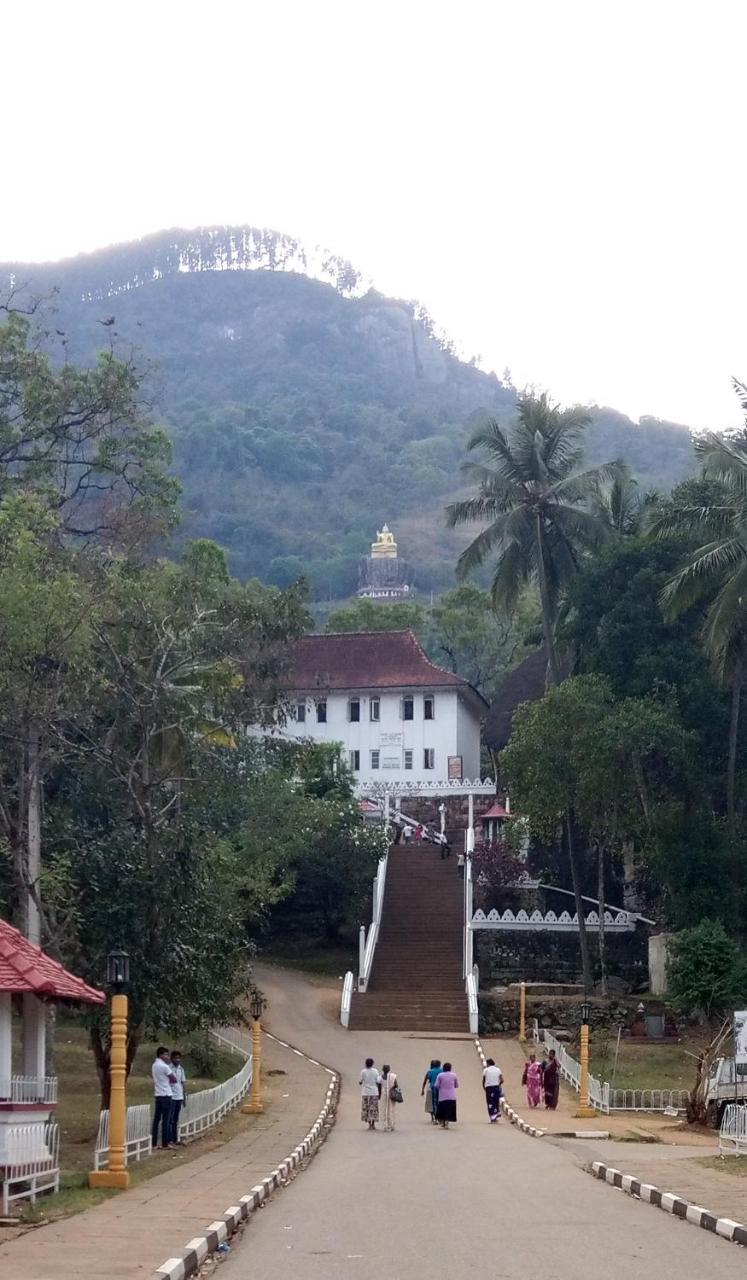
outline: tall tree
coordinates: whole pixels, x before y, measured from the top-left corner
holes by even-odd
[[[730,831],[734,833],[736,821],[736,773],[741,705],[747,665],[747,428],[731,438],[708,433],[696,440],[695,450],[702,463],[703,479],[719,486],[699,505],[666,504],[652,523],[653,537],[680,536],[695,545],[681,568],[671,577],[662,594],[665,607],[673,617],[700,601],[707,602],[702,638],[719,678],[731,686],[731,710],[727,772],[727,814]],[[740,383],[734,383],[743,408],[747,414],[747,387]]]
[[[524,393],[519,399],[516,422],[507,432],[493,419],[473,433],[467,448],[482,451],[483,460],[464,464],[464,469],[477,483],[477,495],[447,507],[447,523],[452,527],[480,521],[489,522],[461,555],[457,572],[463,578],[495,554],[496,562],[491,591],[496,610],[512,614],[525,584],[536,581],[540,595],[544,640],[548,657],[548,683],[557,684],[560,673],[554,634],[563,587],[572,578],[584,553],[598,547],[612,535],[609,522],[591,509],[606,481],[615,477],[616,463],[581,471],[583,453],[579,443],[590,417],[580,408],[559,409],[545,394]]]

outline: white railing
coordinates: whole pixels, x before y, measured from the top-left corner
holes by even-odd
[[[719,1132],[719,1151],[721,1155],[730,1154],[740,1155],[747,1154],[747,1106],[736,1103],[729,1103],[725,1108]]]
[[[8,1217],[10,1203],[20,1199],[30,1199],[33,1204],[42,1191],[59,1191],[59,1127],[57,1122],[36,1123],[3,1126],[0,1135],[0,1167],[2,1174],[1,1204],[3,1216]]]
[[[252,1055],[252,1042],[251,1033],[238,1027],[223,1027],[219,1030],[210,1030],[210,1036],[220,1045],[248,1060]]]
[[[149,1104],[140,1104],[127,1107],[126,1116],[125,1159],[128,1164],[132,1159],[136,1162],[151,1155],[152,1150],[151,1137],[151,1109]],[[110,1147],[110,1113],[108,1109],[100,1111],[99,1126],[94,1154],[94,1169],[99,1170],[108,1168]]]
[[[548,1049],[554,1049],[561,1074],[576,1092],[580,1092],[580,1083],[581,1071],[580,1063],[570,1054],[562,1043],[550,1032],[545,1029],[544,1034],[544,1043]],[[588,1077],[589,1089],[589,1101],[595,1109],[606,1114],[610,1112],[609,1093],[609,1084],[601,1081],[590,1073]]]
[[[467,975],[465,984],[467,997],[470,1034],[477,1035],[479,1028],[479,1010],[477,994],[477,979],[475,973],[471,972]]]
[[[21,1104],[29,1104],[38,1102],[42,1105],[55,1105],[57,1101],[57,1091],[58,1083],[56,1077],[37,1077],[14,1074],[14,1075],[0,1079],[0,1100]]]
[[[354,975],[352,971],[347,971],[344,978],[341,997],[340,1020],[341,1024],[348,1029],[349,1026],[350,1015],[354,983]]]
[[[376,875],[373,882],[373,894],[372,921],[367,934],[363,955],[363,959],[358,978],[358,988],[359,992],[365,992],[370,979],[381,920],[385,890],[388,854],[385,854],[379,861]]]
[[[535,910],[530,913],[522,909],[515,913],[509,909],[501,913],[494,908],[487,913],[479,908],[472,917],[472,928],[477,929],[489,929],[511,931],[539,931],[578,932],[578,916],[565,911],[558,914],[551,910],[545,913]],[[611,912],[605,911],[604,915],[605,931],[610,932],[631,932],[635,930],[637,917],[634,913],[620,911],[613,916]],[[593,911],[585,919],[586,927],[591,930],[599,929],[599,917],[597,912]]]
[[[466,853],[463,860],[464,880],[464,915],[463,938],[463,975],[465,979],[472,970],[473,964],[473,943],[474,937],[472,929],[473,901],[472,858]]]
[[[687,1090],[637,1089],[621,1089],[609,1087],[610,1111],[624,1110],[662,1112],[669,1109],[683,1110],[687,1105],[689,1094]]]
[[[215,1124],[237,1104],[250,1088],[252,1077],[252,1058],[249,1056],[238,1073],[219,1085],[188,1095],[186,1106],[182,1109],[179,1127],[179,1138],[191,1137],[204,1131]]]

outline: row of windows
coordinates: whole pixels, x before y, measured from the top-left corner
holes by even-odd
[[[415,699],[411,696],[407,696],[400,699],[400,719],[407,721],[413,721],[415,717]],[[361,722],[361,698],[349,698],[348,703],[348,721],[353,722]],[[431,721],[435,719],[435,700],[433,696],[423,696],[423,720]],[[369,721],[376,723],[380,721],[380,699],[372,696],[369,700]],[[327,723],[327,700],[321,700],[315,703],[317,723]],[[303,701],[296,704],[296,719],[298,723],[306,723],[307,704]]]
[[[423,753],[423,770],[431,770],[435,769],[435,750],[431,748],[424,748]],[[360,750],[350,750],[349,755],[349,764],[352,771],[356,772],[360,771]],[[372,770],[378,770],[380,766],[380,750],[370,750],[370,766]],[[404,770],[413,770],[414,750],[404,750]]]

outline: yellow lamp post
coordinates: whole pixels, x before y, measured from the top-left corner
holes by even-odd
[[[576,1118],[593,1118],[597,1114],[595,1109],[590,1105],[589,1096],[589,1004],[584,1000],[581,1014],[582,1024],[580,1030],[580,1069],[579,1106],[575,1114]]]
[[[111,1002],[110,1098],[109,1113],[109,1166],[107,1170],[89,1172],[89,1186],[93,1188],[128,1189],[131,1178],[127,1170],[126,1145],[126,1056],[128,1013],[128,997],[122,992],[129,979],[129,955],[119,947],[108,954],[107,961],[107,980],[113,991]]]
[[[252,1079],[250,1100],[242,1108],[242,1112],[249,1114],[260,1114],[263,1110],[263,1105],[261,1097],[261,1017],[265,1003],[261,994],[257,988],[252,988],[250,1003],[250,1011],[253,1019],[252,1030]]]
[[[520,1016],[519,1039],[522,1044],[526,1042],[526,984],[524,980],[520,984]]]

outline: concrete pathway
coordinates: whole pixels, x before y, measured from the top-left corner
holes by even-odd
[[[266,1037],[263,1041],[263,1070],[270,1074],[265,1075],[269,1107],[261,1116],[253,1117],[247,1130],[206,1154],[153,1178],[78,1215],[32,1231],[0,1246],[0,1275],[19,1280],[146,1280],[168,1257],[180,1254],[185,1245],[268,1173],[302,1140],[319,1111],[329,1079],[326,1073]]]
[[[456,1280],[466,1277],[523,1278],[537,1270],[558,1280],[573,1280],[587,1272],[612,1280],[637,1280],[643,1271],[655,1271],[658,1280],[725,1280],[745,1274],[745,1257],[741,1249],[597,1182],[580,1168],[562,1140],[529,1138],[504,1123],[490,1127],[484,1107],[477,1056],[471,1038],[431,1038],[391,1033],[346,1032],[317,1008],[313,990],[299,978],[268,969],[260,978],[271,999],[271,1028],[342,1071],[342,1102],[334,1133],[310,1168],[255,1219],[222,1268],[225,1280],[241,1280],[280,1273],[292,1280]],[[367,1053],[398,1071],[405,1095],[395,1134],[370,1133],[360,1124],[357,1072]],[[429,1125],[419,1094],[423,1071],[433,1056],[450,1057],[461,1079],[458,1125],[446,1132]],[[634,1163],[640,1148],[618,1147]]]

